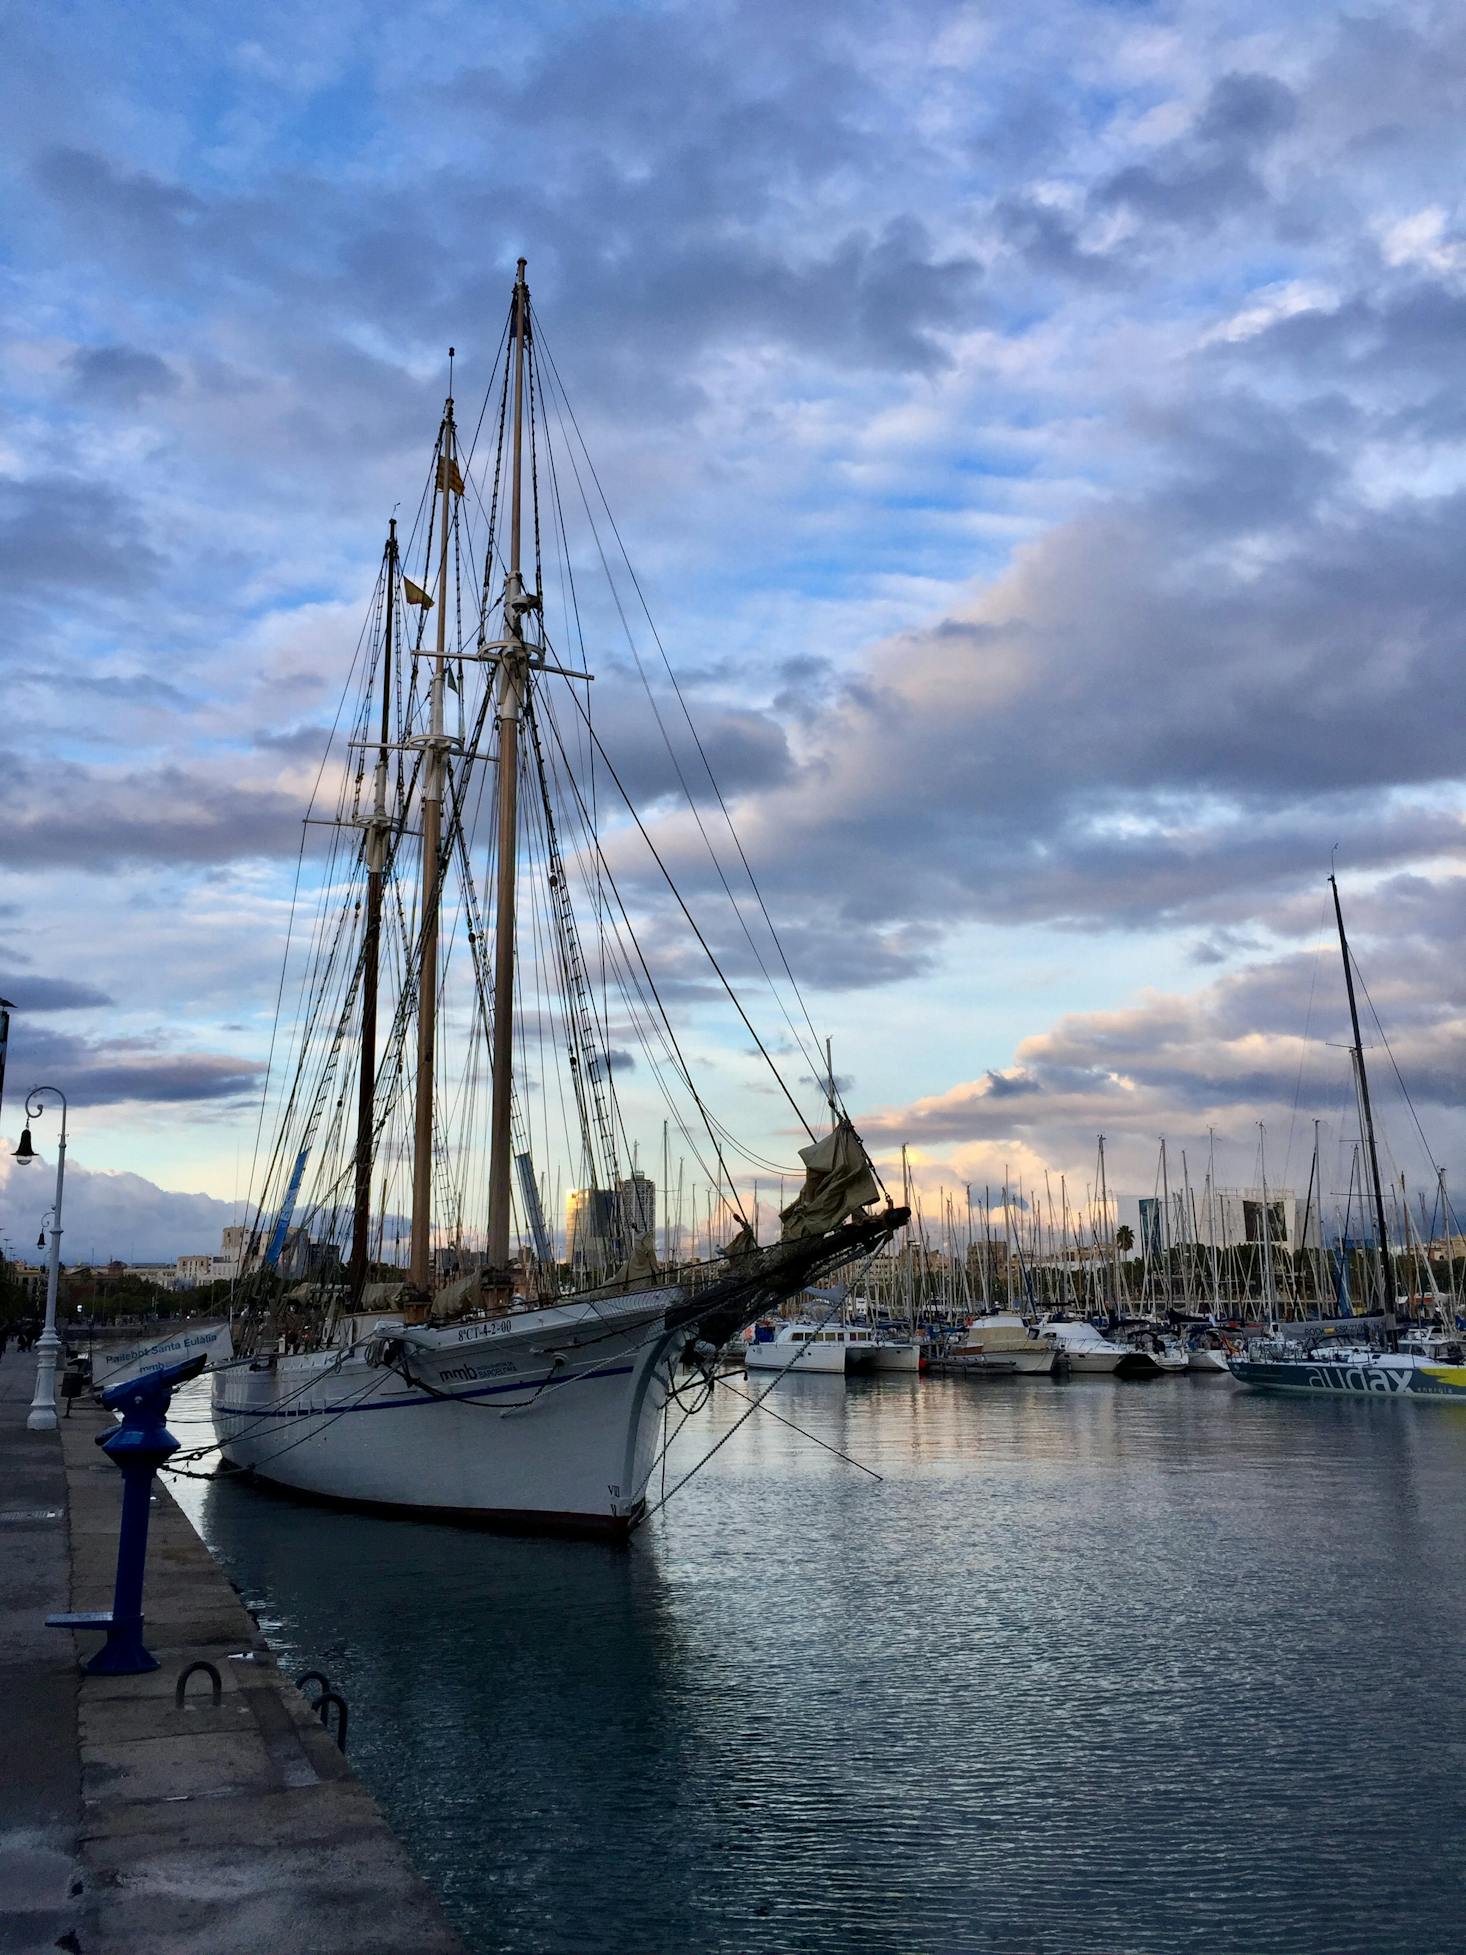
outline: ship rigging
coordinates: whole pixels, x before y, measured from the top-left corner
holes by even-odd
[[[532,308],[521,260],[492,384],[470,440],[462,441],[450,382],[417,515],[402,541],[394,518],[321,787],[335,786],[334,807],[307,815],[307,831],[327,830],[312,917],[299,902],[281,988],[280,1031],[292,1028],[275,1080],[269,1143],[259,1147],[249,1257],[234,1334],[240,1358],[215,1376],[215,1411],[227,1460],[312,1493],[496,1519],[629,1528],[644,1509],[651,1440],[677,1364],[832,1270],[876,1251],[906,1218],[884,1193],[843,1105],[766,905],[669,664],[666,672],[708,785],[694,793],[643,668],[624,597],[641,591],[625,557],[619,586],[605,535],[621,541]],[[714,926],[679,885],[595,711],[588,649],[614,615],[622,625],[647,706],[634,725],[663,739],[662,785],[679,785],[731,917]],[[800,1167],[771,1161],[712,1108],[671,1007],[680,998],[704,1018],[716,999],[798,1123]],[[650,1089],[710,1196],[708,1242],[668,1224],[658,1260],[633,1128],[650,1112]],[[808,1118],[728,974],[735,960],[756,971],[827,1106]],[[562,1256],[549,1217],[559,1207],[551,1160],[596,1198],[596,1229]],[[748,1183],[756,1172],[803,1176],[774,1242],[761,1243]],[[564,504],[573,484],[611,593],[595,612]],[[546,628],[546,582],[558,584],[557,632]],[[616,1076],[630,1065],[638,1082],[631,1106]]]

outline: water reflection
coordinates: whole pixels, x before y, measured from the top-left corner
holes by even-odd
[[[201,1525],[293,1667],[324,1666],[352,1703],[352,1755],[478,1950],[1091,1951],[1382,1951],[1449,1947],[1465,1863],[1459,1791],[1466,1725],[1451,1675],[1466,1616],[1459,1522],[1466,1421],[1446,1408],[1266,1401],[1217,1380],[1039,1382],[786,1380],[774,1401],[785,1416],[884,1475],[878,1483],[791,1430],[755,1414],[630,1549],[515,1540],[313,1509],[242,1486],[188,1487]],[[722,1394],[678,1446],[672,1480],[748,1409]]]

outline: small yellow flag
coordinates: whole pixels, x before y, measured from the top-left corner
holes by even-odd
[[[448,486],[454,494],[461,496],[466,492],[462,476],[456,461],[451,458],[440,458],[438,469],[438,488],[443,488],[446,471]]]
[[[423,609],[432,608],[434,601],[431,596],[410,579],[403,575],[402,582],[404,596],[408,602]]]

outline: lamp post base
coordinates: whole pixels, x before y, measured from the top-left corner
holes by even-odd
[[[34,1395],[27,1417],[27,1429],[33,1431],[55,1431],[57,1426],[55,1374],[62,1343],[54,1329],[46,1329],[37,1340],[37,1365]]]
[[[89,1675],[127,1675],[147,1673],[160,1667],[159,1660],[146,1649],[142,1641],[143,1619],[139,1616],[120,1621],[114,1618],[107,1631],[107,1639],[101,1650],[81,1665],[83,1673]]]

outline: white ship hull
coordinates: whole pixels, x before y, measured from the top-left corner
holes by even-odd
[[[672,1361],[687,1332],[666,1327],[666,1313],[683,1295],[674,1288],[439,1327],[356,1321],[337,1348],[237,1362],[213,1373],[213,1417],[225,1461],[280,1486],[326,1500],[403,1509],[496,1525],[626,1534],[644,1509],[646,1484],[658,1455]]]
[[[1193,1348],[1189,1351],[1187,1367],[1188,1371],[1210,1374],[1230,1375],[1229,1354],[1222,1348]]]
[[[793,1344],[787,1341],[750,1341],[744,1352],[745,1369],[781,1372],[789,1368],[798,1375],[817,1374],[835,1374],[843,1377],[846,1371],[846,1354],[843,1344],[812,1341]]]
[[[913,1341],[877,1341],[874,1352],[873,1367],[877,1372],[919,1373],[921,1368],[921,1353],[919,1345]]]
[[[977,1371],[985,1366],[1002,1367],[1017,1375],[1049,1377],[1055,1369],[1056,1351],[1052,1344],[1039,1344],[1030,1339],[1026,1344],[990,1342],[974,1339],[953,1349],[947,1361],[957,1366],[966,1365]]]

